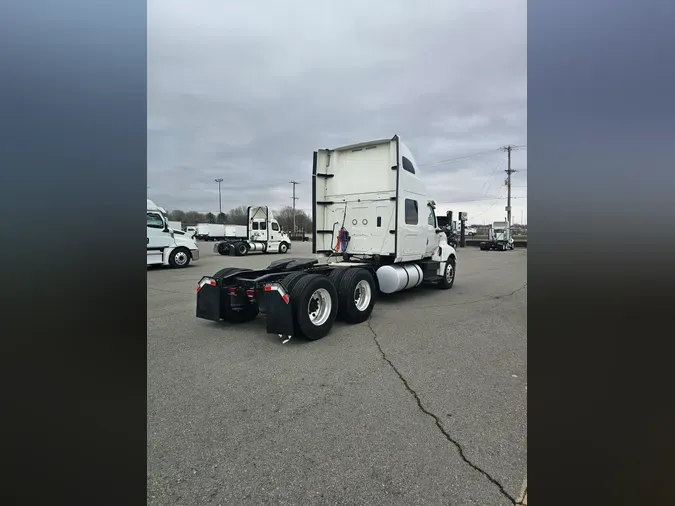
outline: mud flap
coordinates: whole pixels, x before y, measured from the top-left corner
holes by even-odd
[[[196,317],[213,321],[219,321],[221,318],[221,288],[218,282],[212,278],[202,278],[197,289],[197,300]]]
[[[266,290],[264,295],[266,311],[267,332],[270,333],[285,336],[294,336],[294,331],[292,305],[287,295],[281,293],[275,290]]]

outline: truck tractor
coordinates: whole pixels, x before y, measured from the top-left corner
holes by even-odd
[[[397,135],[390,139],[366,142],[334,149],[317,150],[313,157],[312,192],[314,227],[312,233],[314,258],[286,258],[273,261],[267,268],[256,270],[229,266],[199,280],[197,287],[196,317],[208,320],[238,323],[252,320],[260,313],[266,314],[266,332],[277,334],[285,344],[295,335],[311,340],[321,339],[329,333],[336,318],[354,324],[365,322],[370,316],[379,294],[389,294],[431,284],[445,290],[453,287],[457,265],[457,253],[438,226],[434,200],[428,200],[426,186],[420,177],[420,171],[410,151]]]
[[[488,230],[488,241],[481,242],[479,246],[481,250],[486,251],[491,250],[504,251],[514,249],[514,240],[512,237],[510,228],[507,221],[502,221],[498,222],[494,222],[492,226]]]
[[[163,265],[175,268],[183,268],[188,266],[191,261],[199,260],[199,249],[194,239],[180,231],[175,231],[169,226],[166,211],[148,199],[147,204],[147,265]]]
[[[291,248],[291,238],[281,227],[270,209],[266,206],[248,206],[247,211],[247,226],[236,226],[226,225],[226,239],[214,245],[214,251],[222,255],[229,255],[244,256],[250,252],[271,253],[277,253],[286,254]]]

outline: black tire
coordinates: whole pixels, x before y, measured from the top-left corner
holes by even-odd
[[[329,273],[328,277],[334,285],[338,290],[338,298],[340,295],[340,284],[343,278],[346,274],[349,269],[347,268],[336,268]],[[340,317],[340,302],[338,305],[338,317]]]
[[[377,287],[373,276],[367,269],[361,268],[349,268],[341,279],[338,285],[338,313],[341,319],[348,323],[355,324],[364,322],[370,317],[376,301]],[[357,302],[356,296],[364,299],[359,301],[366,305],[360,308]],[[367,283],[368,287],[361,286],[361,290],[356,288],[363,282]]]
[[[288,249],[288,244],[284,242],[282,242],[279,246],[279,253],[283,254],[287,253]]]
[[[453,287],[456,274],[456,262],[454,258],[449,258],[446,264],[445,271],[441,280],[438,285],[440,288],[445,290],[450,289]],[[449,269],[452,269],[450,274],[448,273]],[[450,277],[450,279],[447,278]]]
[[[291,292],[291,303],[294,309],[294,327],[297,334],[310,340],[317,340],[326,336],[330,331],[337,316],[338,304],[338,295],[337,290],[329,278],[319,274],[306,274],[297,281]],[[330,300],[330,307],[325,309],[328,313],[324,321],[318,325],[312,322],[309,309],[311,298],[317,290],[323,290],[326,292],[327,300]]]
[[[235,255],[238,256],[245,256],[248,252],[248,248],[247,244],[243,242],[240,242],[235,244]]]
[[[228,255],[229,253],[230,246],[228,243],[222,242],[218,244],[217,249],[218,253],[221,255]]]
[[[221,279],[226,276],[233,273],[238,272],[242,272],[251,271],[251,269],[235,267],[226,267],[216,272],[212,277],[216,279]]]
[[[282,279],[280,283],[288,294],[291,294],[293,289],[301,277],[302,277],[308,274],[303,271],[296,271],[298,272],[293,272],[289,274]]]
[[[191,259],[191,252],[187,248],[179,247],[172,251],[169,257],[169,263],[172,268],[183,268],[187,267],[190,263]]]

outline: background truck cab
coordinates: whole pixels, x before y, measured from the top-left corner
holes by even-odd
[[[169,226],[166,211],[148,199],[147,204],[147,265],[166,265],[175,268],[187,267],[191,261],[199,259],[199,249],[194,239],[182,233],[178,234]]]

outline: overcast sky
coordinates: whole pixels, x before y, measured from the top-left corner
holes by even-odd
[[[164,208],[218,212],[218,186],[213,180],[221,176],[223,211],[237,205],[266,204],[276,207],[292,204],[290,179],[297,179],[298,208],[310,210],[312,151],[399,134],[414,154],[424,178],[441,210],[468,211],[470,222],[487,223],[504,218],[505,194],[506,154],[497,149],[506,144],[527,145],[527,106],[526,0],[371,0],[367,1],[253,0],[238,2],[219,0],[148,0],[148,196]],[[513,174],[513,222],[527,218],[527,170]],[[527,149],[513,153],[513,169],[527,169]]]

